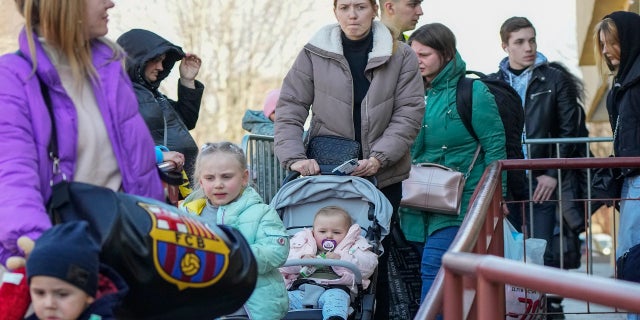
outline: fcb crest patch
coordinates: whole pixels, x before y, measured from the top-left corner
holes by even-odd
[[[138,204],[149,213],[152,220],[152,227],[149,234],[153,241],[153,254],[155,267],[160,276],[169,282],[174,284],[181,290],[192,287],[197,288],[206,287],[216,283],[225,274],[228,267],[230,250],[225,242],[221,239],[208,228],[199,222],[185,215],[181,215],[156,205],[145,203]]]

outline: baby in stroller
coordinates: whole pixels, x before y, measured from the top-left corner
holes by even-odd
[[[333,259],[347,261],[356,265],[362,274],[362,285],[365,290],[371,282],[367,279],[373,274],[378,263],[376,254],[371,251],[372,247],[365,238],[361,236],[361,230],[359,224],[353,224],[351,216],[342,208],[337,206],[328,206],[320,209],[315,215],[312,230],[305,229],[296,233],[290,241],[290,250],[288,259],[313,258]],[[337,320],[341,319],[346,320],[349,314],[348,310],[351,301],[350,292],[357,293],[353,272],[346,268],[338,266],[317,266],[292,266],[280,268],[288,289],[290,310],[300,309],[317,304],[322,310],[323,319]]]
[[[275,195],[270,205],[278,211],[292,241],[305,246],[289,248],[295,253],[290,255],[281,270],[290,288],[299,289],[298,284],[304,280],[304,295],[301,296],[303,308],[295,310],[290,308],[285,319],[326,319],[316,300],[314,306],[314,297],[318,298],[318,292],[312,294],[306,290],[325,289],[311,284],[318,283],[312,279],[321,279],[322,285],[333,285],[337,280],[346,293],[350,293],[349,319],[360,320],[372,319],[375,307],[375,294],[377,278],[377,257],[382,254],[381,240],[388,234],[392,210],[391,204],[370,180],[354,176],[317,175],[297,178],[285,182]],[[341,224],[345,237],[341,246],[336,239],[321,235],[314,237],[314,231],[319,230],[320,222],[327,218],[321,213],[317,218],[316,213],[328,206],[338,206],[350,217],[341,216],[340,221],[346,221],[342,224],[332,223],[331,228]],[[315,270],[308,279],[300,276],[300,272],[309,267],[331,266],[327,271],[334,272],[337,279],[322,279],[322,271]],[[361,256],[376,258],[374,264],[362,267],[358,266],[359,261],[348,260]],[[341,259],[326,259],[328,251],[339,254]],[[359,255],[350,258],[349,248],[355,245]],[[326,241],[324,248],[321,241],[325,238],[336,241],[335,246],[331,250],[332,241]],[[325,252],[325,259],[314,257]],[[305,254],[316,259],[301,258]],[[319,239],[319,245],[314,239]],[[296,296],[289,299],[295,300]]]

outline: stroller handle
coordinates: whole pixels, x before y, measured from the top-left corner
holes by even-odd
[[[310,259],[288,259],[282,267],[295,266],[313,265],[318,266],[334,266],[343,267],[348,269],[354,274],[355,282],[358,286],[362,284],[362,275],[360,271],[356,265],[350,262],[334,259],[329,259],[314,258]]]
[[[337,166],[335,165],[319,165],[320,169],[320,175],[338,175],[340,174],[333,173],[332,170]],[[285,177],[282,182],[282,186],[283,185],[301,176],[300,172],[294,171],[290,171]],[[368,180],[375,186],[377,186],[377,180],[375,176],[371,176],[367,177],[362,177]]]
[[[331,171],[337,166],[335,165],[319,165],[320,169],[320,174],[323,175],[336,175]],[[291,181],[297,178],[302,175],[299,172],[295,171],[290,171],[283,180],[283,185],[290,181]]]

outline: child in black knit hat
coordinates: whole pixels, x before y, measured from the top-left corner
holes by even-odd
[[[114,308],[126,292],[126,286],[116,273],[109,274],[110,281],[108,287],[115,289],[119,285],[120,293],[117,289],[106,295],[101,292],[101,297],[97,299],[99,280],[99,274],[105,271],[112,271],[100,266],[99,256],[100,247],[89,234],[87,221],[75,221],[57,225],[43,233],[41,237],[36,240],[34,250],[29,254],[26,264],[26,268],[32,302],[35,313],[30,319],[99,319],[108,319],[112,317]]]

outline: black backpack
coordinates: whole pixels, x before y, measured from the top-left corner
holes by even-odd
[[[506,142],[505,146],[506,150],[507,159],[524,159],[524,155],[522,149],[522,137],[524,125],[524,111],[520,97],[516,91],[507,83],[499,79],[490,78],[480,72],[474,71],[465,72],[478,78],[463,77],[458,80],[456,98],[458,112],[463,123],[466,128],[476,141],[478,138],[471,124],[472,114],[472,93],[473,81],[478,80],[482,81],[494,96],[504,127]],[[507,172],[507,188],[509,192],[508,196],[509,200],[520,200],[528,198],[525,193],[526,179],[525,172],[521,170],[516,171],[512,170]]]

